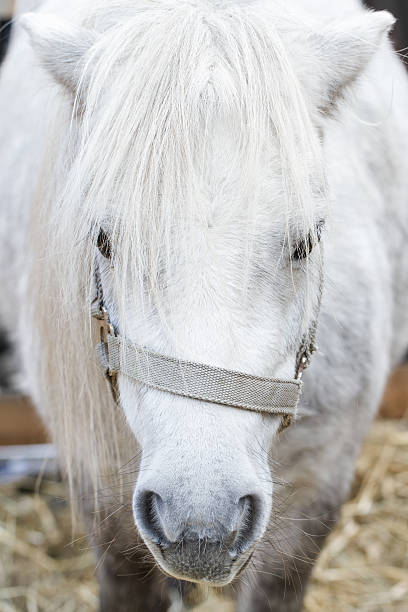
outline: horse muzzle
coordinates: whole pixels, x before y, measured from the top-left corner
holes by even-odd
[[[265,510],[262,499],[256,495],[246,495],[237,498],[230,494],[222,500],[214,496],[215,505],[211,508],[194,510],[191,506],[180,516],[179,505],[171,497],[166,499],[157,493],[146,490],[134,494],[134,516],[141,535],[162,570],[167,574],[177,579],[203,583],[219,587],[224,586],[233,580],[247,561],[257,540],[264,531],[265,523],[264,516]]]

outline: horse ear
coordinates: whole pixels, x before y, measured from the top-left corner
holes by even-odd
[[[31,13],[26,13],[21,18],[20,23],[29,34],[32,46],[39,58],[43,66],[53,77],[57,81],[73,92],[77,91],[83,69],[85,55],[96,40],[96,34],[86,29],[50,15]]]
[[[310,66],[309,83],[314,81],[314,87],[319,109],[327,114],[333,108],[345,89],[350,85],[364,72],[396,20],[388,11],[379,11],[377,12],[367,12],[352,19],[328,24],[321,31],[313,33],[308,40],[308,45],[312,50],[312,60]]]

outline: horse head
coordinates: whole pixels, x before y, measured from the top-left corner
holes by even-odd
[[[117,333],[129,342],[167,356],[262,378],[294,379],[301,343],[316,318],[322,283],[324,228],[330,199],[325,178],[324,129],[346,89],[362,73],[393,21],[388,13],[365,14],[339,24],[275,23],[273,15],[247,4],[131,3],[122,19],[101,15],[75,25],[42,14],[25,16],[23,22],[41,62],[69,102],[71,117],[67,117],[67,131],[71,127],[67,172],[61,188],[58,215],[64,215],[63,231],[56,231],[55,240],[71,245],[60,284],[77,275],[82,292],[97,268],[108,316]],[[119,371],[117,378],[118,403],[110,409],[123,412],[141,456],[132,502],[135,525],[161,568],[174,577],[221,586],[231,581],[248,561],[257,542],[266,534],[274,503],[274,480],[269,458],[271,448],[279,443],[282,417],[190,397],[145,385]],[[96,410],[94,416],[105,435],[94,444],[106,445],[111,432]]]

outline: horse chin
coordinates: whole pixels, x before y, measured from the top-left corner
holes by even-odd
[[[191,545],[187,544],[183,546],[177,545],[170,547],[163,548],[151,541],[144,540],[161,572],[169,578],[191,583],[199,584],[214,588],[226,587],[238,577],[247,567],[252,557],[253,549],[238,558],[230,554],[217,544],[202,543],[200,548],[197,544]]]

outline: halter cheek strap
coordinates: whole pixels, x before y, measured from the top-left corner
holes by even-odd
[[[95,269],[96,296],[92,306],[92,313],[97,329],[97,352],[100,363],[111,385],[115,401],[118,402],[117,377],[119,373],[149,387],[176,395],[207,402],[282,417],[280,431],[289,426],[295,419],[302,388],[301,375],[310,362],[311,356],[316,349],[315,342],[317,319],[302,343],[297,356],[296,377],[291,380],[266,378],[194,362],[186,361],[163,355],[131,343],[115,333],[103,304],[103,295],[99,270],[96,264]]]

